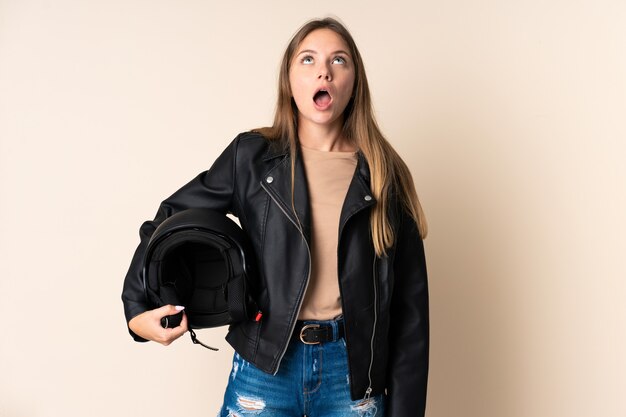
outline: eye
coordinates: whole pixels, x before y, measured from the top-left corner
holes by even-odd
[[[332,62],[333,64],[337,63],[338,64],[346,64],[346,59],[340,56],[338,56],[334,58]]]
[[[310,55],[306,55],[308,56],[304,56],[301,60],[301,63],[306,64],[312,64],[313,62],[313,57],[310,56]]]

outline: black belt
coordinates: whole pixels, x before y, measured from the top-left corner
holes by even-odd
[[[307,324],[303,321],[297,321],[292,336],[292,338],[300,341],[306,344],[316,344],[338,340],[344,336],[344,324],[343,319],[337,322],[338,326],[337,331],[337,337],[335,338],[333,334],[333,328],[331,324],[323,325],[315,323],[311,323]]]

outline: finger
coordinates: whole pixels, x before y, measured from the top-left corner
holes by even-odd
[[[166,343],[163,343],[167,345],[168,345],[183,335],[185,332],[183,329],[182,331],[180,326],[177,326],[179,327],[163,329],[167,332],[166,333],[164,337]]]
[[[179,326],[169,329],[167,329],[171,331],[170,336],[170,337],[174,339],[178,338],[184,334],[188,330],[187,323],[187,318],[185,314],[183,314],[183,317]]]
[[[178,322],[182,319],[181,315],[181,311],[183,311],[185,307],[181,306],[167,305],[154,310],[153,319],[157,322],[163,327],[168,327],[168,322],[173,324]]]
[[[163,345],[167,346],[180,337],[186,331],[183,329],[181,329],[181,325],[173,328],[161,328],[161,334],[159,343],[163,344]]]
[[[184,328],[184,331],[187,331],[188,329],[188,323],[187,316],[184,312],[183,314],[183,317],[179,326]]]
[[[177,314],[181,311],[183,311],[185,307],[183,306],[176,306],[168,304],[168,305],[163,306],[154,310],[153,310],[155,314],[156,315],[160,318],[165,316]]]

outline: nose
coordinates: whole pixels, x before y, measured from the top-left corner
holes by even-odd
[[[321,65],[319,69],[318,75],[318,79],[324,79],[328,81],[332,81],[332,76],[331,69],[326,65]]]

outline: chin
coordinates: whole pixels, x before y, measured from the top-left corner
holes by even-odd
[[[308,118],[309,121],[316,124],[321,125],[331,125],[337,122],[339,118],[334,116],[335,115],[316,115],[313,117]]]

